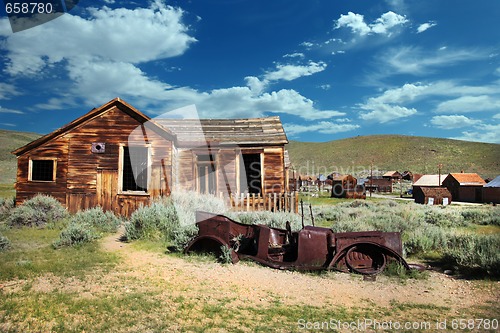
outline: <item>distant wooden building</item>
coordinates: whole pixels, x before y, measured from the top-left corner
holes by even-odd
[[[413,173],[410,171],[404,171],[401,175],[403,180],[412,181],[414,180]]]
[[[40,138],[14,151],[18,162],[16,189],[16,203],[19,204],[38,193],[48,194],[56,198],[72,212],[98,205],[121,215],[129,215],[141,205],[148,205],[155,197],[168,196],[172,190],[188,190],[217,195],[230,195],[242,193],[261,195],[286,192],[285,151],[284,147],[288,140],[278,117],[249,119],[193,120],[151,119],[121,99],[116,98],[55,131]]]
[[[368,179],[365,185],[366,190],[372,192],[392,192],[392,186],[393,184],[391,179],[390,178],[386,178],[379,176],[374,176],[372,177],[368,177]]]
[[[482,197],[483,187],[486,183],[478,174],[474,173],[450,173],[442,182],[443,186],[447,188],[452,195],[453,201],[472,202],[482,202]]]
[[[383,178],[389,179],[393,182],[395,182],[401,179],[402,179],[402,174],[397,171],[389,171],[382,175]]]
[[[483,202],[488,203],[493,203],[497,204],[500,203],[500,176],[498,176],[483,186],[482,199]]]
[[[448,189],[443,187],[431,186],[416,186],[413,191],[413,196],[415,200],[415,203],[423,204],[428,205],[447,205],[451,204],[452,200],[452,196]]]
[[[366,195],[364,191],[364,187],[357,185],[357,179],[351,175],[335,175],[332,179],[331,197],[340,198],[366,198]]]

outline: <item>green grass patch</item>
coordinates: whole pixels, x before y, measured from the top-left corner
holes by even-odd
[[[11,198],[15,197],[16,192],[15,194],[14,184],[0,184],[0,198]]]
[[[81,246],[56,250],[53,249],[52,243],[58,236],[61,230],[55,229],[44,229],[20,228],[3,231],[3,233],[10,241],[10,248],[6,251],[0,253],[0,281],[12,280],[16,278],[23,279],[30,278],[48,273],[51,273],[57,276],[82,276],[91,273],[93,269],[109,269],[115,265],[118,261],[118,256],[108,253],[102,251],[99,244],[86,244]]]
[[[259,306],[255,304],[233,306],[234,299],[228,298],[213,299],[201,301],[198,296],[188,295],[170,297],[158,291],[109,294],[84,298],[75,293],[53,292],[49,293],[22,291],[15,294],[5,294],[0,302],[0,321],[9,325],[0,324],[0,329],[5,332],[33,331],[70,332],[111,332],[140,331],[159,332],[163,331],[182,332],[259,332],[347,331],[335,326],[341,323],[359,322],[369,318],[380,322],[389,320],[403,322],[429,321],[434,324],[437,318],[452,318],[457,315],[451,312],[448,307],[435,306],[431,304],[405,303],[393,303],[387,307],[370,304],[363,304],[357,307],[332,306],[322,307],[307,305],[286,305],[279,302],[271,302]],[[460,315],[470,314],[471,309],[465,309]]]

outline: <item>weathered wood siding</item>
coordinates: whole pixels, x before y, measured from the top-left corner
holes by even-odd
[[[236,159],[239,159],[239,155],[236,153],[235,149],[229,149],[225,150],[220,150],[217,156],[217,159],[219,168],[217,169],[218,173],[218,191],[228,195],[234,193],[238,191],[237,186],[237,182],[236,178],[237,174],[236,165],[237,164]]]
[[[63,137],[46,143],[37,148],[37,149],[18,157],[18,163],[16,189],[16,204],[19,204],[35,195],[39,193],[53,196],[63,204],[67,203],[66,202],[67,172],[68,168],[68,138]],[[56,177],[54,182],[36,181],[28,181],[29,163],[30,159],[43,159],[45,158],[56,158]]]
[[[171,158],[172,142],[164,138],[157,133],[145,127],[137,120],[118,107],[113,105],[109,110],[60,136],[18,157],[18,172],[16,188],[17,192],[16,200],[17,204],[39,193],[46,193],[55,197],[72,212],[99,205],[106,209],[122,215],[128,215],[141,204],[147,204],[151,198],[164,194],[168,194],[171,182]],[[119,181],[120,155],[120,146],[129,146],[134,144],[150,146],[151,152],[151,175],[149,185],[148,194],[142,195],[120,194]],[[29,158],[57,158],[57,173],[55,182],[34,182],[28,180]],[[91,153],[91,145],[96,142],[106,143],[104,153]],[[103,174],[101,170],[109,171]]]
[[[271,193],[280,193],[286,191],[285,185],[284,154],[284,147],[277,147],[275,148],[264,148],[263,167],[263,189],[264,195]]]
[[[196,161],[195,160],[195,156],[190,149],[178,149],[176,156],[176,173],[177,177],[176,182],[176,190],[194,191],[196,188],[195,169],[194,171]]]

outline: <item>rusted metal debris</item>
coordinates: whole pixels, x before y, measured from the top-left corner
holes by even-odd
[[[409,270],[410,266],[402,256],[402,247],[401,236],[399,232],[380,232],[376,231],[358,232],[334,233],[331,229],[313,226],[304,226],[299,232],[293,232],[288,221],[285,229],[273,228],[263,225],[248,225],[237,222],[225,216],[204,212],[197,212],[197,225],[199,229],[198,235],[187,245],[185,252],[197,251],[217,253],[221,251],[221,246],[228,246],[231,250],[232,260],[234,264],[241,259],[248,258],[267,266],[278,269],[313,270],[337,270],[345,272],[352,272],[367,275],[374,275],[380,273],[390,260],[398,262]]]

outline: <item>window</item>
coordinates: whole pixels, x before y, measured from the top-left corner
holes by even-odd
[[[56,159],[44,159],[40,160],[30,160],[29,181],[44,181],[51,182],[55,181],[56,175]]]
[[[197,158],[198,185],[199,193],[208,194],[215,194],[217,190],[217,181],[215,163],[215,155],[198,155]]]
[[[261,157],[259,153],[254,154],[242,154],[243,164],[240,168],[240,183],[241,189],[239,190],[243,193],[245,192],[258,194],[262,193],[261,165]]]
[[[148,147],[123,147],[122,174],[122,192],[147,192],[148,188],[149,170],[149,152]]]

